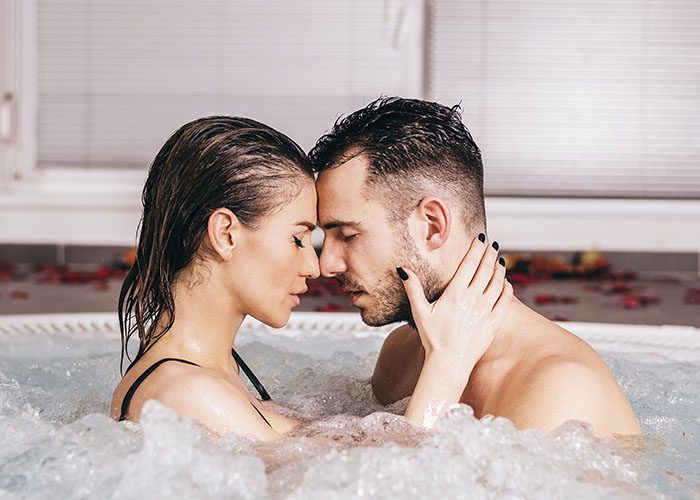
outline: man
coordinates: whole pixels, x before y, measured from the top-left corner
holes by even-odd
[[[459,107],[450,108],[426,101],[384,97],[341,120],[319,141],[309,154],[319,174],[317,180],[319,223],[326,234],[319,263],[323,275],[336,277],[368,325],[377,326],[404,321],[409,323],[394,330],[383,343],[372,379],[373,394],[384,405],[412,395],[426,356],[412,318],[408,296],[395,268],[409,268],[420,279],[429,302],[438,299],[450,281],[474,238],[486,230],[483,190],[483,171],[480,152],[462,121]],[[639,426],[630,405],[606,365],[589,345],[513,298],[507,314],[490,345],[472,371],[459,401],[472,407],[477,418],[489,414],[509,418],[517,428],[537,428],[548,431],[571,419],[588,422],[597,436],[639,433]]]

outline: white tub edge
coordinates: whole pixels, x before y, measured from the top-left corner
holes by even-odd
[[[560,325],[590,343],[597,349],[615,352],[639,352],[657,354],[669,359],[677,361],[700,362],[700,329],[690,326],[663,325],[659,326],[576,322],[565,322]],[[18,336],[42,334],[58,334],[84,337],[119,338],[118,319],[116,313],[74,313],[67,314],[0,315],[0,342],[16,340]],[[268,331],[276,335],[295,336],[302,332],[309,334],[347,333],[359,337],[373,336],[384,337],[395,325],[375,328],[364,325],[358,313],[293,312],[287,326],[282,329],[273,329],[252,318],[246,318],[243,328],[259,331]]]

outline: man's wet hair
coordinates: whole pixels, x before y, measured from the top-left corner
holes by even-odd
[[[354,157],[361,155],[369,161],[364,197],[383,200],[391,219],[398,223],[402,222],[424,197],[431,195],[449,199],[459,208],[468,234],[485,232],[485,214],[483,190],[483,169],[480,151],[462,120],[460,105],[449,107],[434,102],[394,97],[382,97],[350,115],[338,119],[331,130],[320,138],[309,153],[314,171],[320,174],[327,170],[335,168]]]

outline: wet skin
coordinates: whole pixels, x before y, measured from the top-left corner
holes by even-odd
[[[192,366],[177,362],[167,362],[159,366],[137,390],[131,402],[127,416],[129,420],[139,420],[143,403],[154,398],[182,415],[192,418],[214,433],[224,435],[231,432],[264,440],[274,439],[295,427],[299,422],[279,414],[274,403],[260,401],[250,393],[240,377],[238,367],[231,355],[237,332],[245,316],[250,315],[271,326],[280,327],[287,323],[292,308],[298,305],[298,296],[306,291],[306,280],[317,278],[319,274],[317,257],[310,240],[311,231],[316,224],[316,196],[313,183],[309,180],[297,197],[265,220],[258,229],[249,229],[242,226],[228,209],[218,209],[209,219],[208,229],[201,251],[206,266],[189,268],[173,285],[176,316],[173,327],[127,372],[115,390],[111,406],[111,416],[118,418],[125,393],[140,374],[157,361],[168,357],[184,359],[200,365]],[[259,415],[256,408],[266,417],[271,427]],[[159,325],[165,324],[168,318],[161,318]]]
[[[550,431],[568,420],[581,420],[591,425],[596,436],[639,433],[639,425],[630,404],[604,362],[590,346],[576,336],[513,299],[512,306],[489,347],[473,368],[461,392],[460,401],[471,406],[478,418],[488,414],[509,418],[519,428],[535,428]],[[335,168],[322,172],[317,180],[319,225],[324,229],[325,238],[320,260],[321,273],[350,283],[363,293],[353,297],[353,304],[360,309],[366,322],[368,318],[377,324],[388,304],[396,303],[381,294],[388,292],[395,293],[396,289],[386,285],[387,277],[410,256],[400,240],[390,237],[397,232],[381,200],[366,198],[364,192],[367,161],[360,155]],[[455,210],[441,218],[427,204],[410,215],[406,223],[406,231],[415,244],[415,251],[442,276],[445,283],[449,283],[475,234],[467,234]],[[425,351],[417,330],[406,325],[389,334],[382,347],[372,378],[373,393],[382,404],[389,404],[412,395],[424,365]]]

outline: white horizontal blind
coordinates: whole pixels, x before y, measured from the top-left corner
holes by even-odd
[[[482,150],[485,167],[486,193],[514,195],[669,197],[700,198],[700,2],[692,0],[533,0],[525,2],[499,0],[434,0],[430,5],[428,46],[429,96],[448,105],[462,101],[464,119]]]
[[[328,2],[323,0],[209,1],[137,0],[39,0],[38,9],[39,162],[40,166],[145,167],[163,142],[177,127],[194,118],[215,114],[249,116],[279,129],[309,149],[322,132],[329,129],[337,116],[354,110],[382,94],[408,94],[417,92],[413,82],[421,81],[420,67],[410,61],[420,59],[410,55],[415,37],[422,37],[421,29],[410,29],[405,23],[421,13],[419,1],[385,2],[373,0],[347,0]]]

